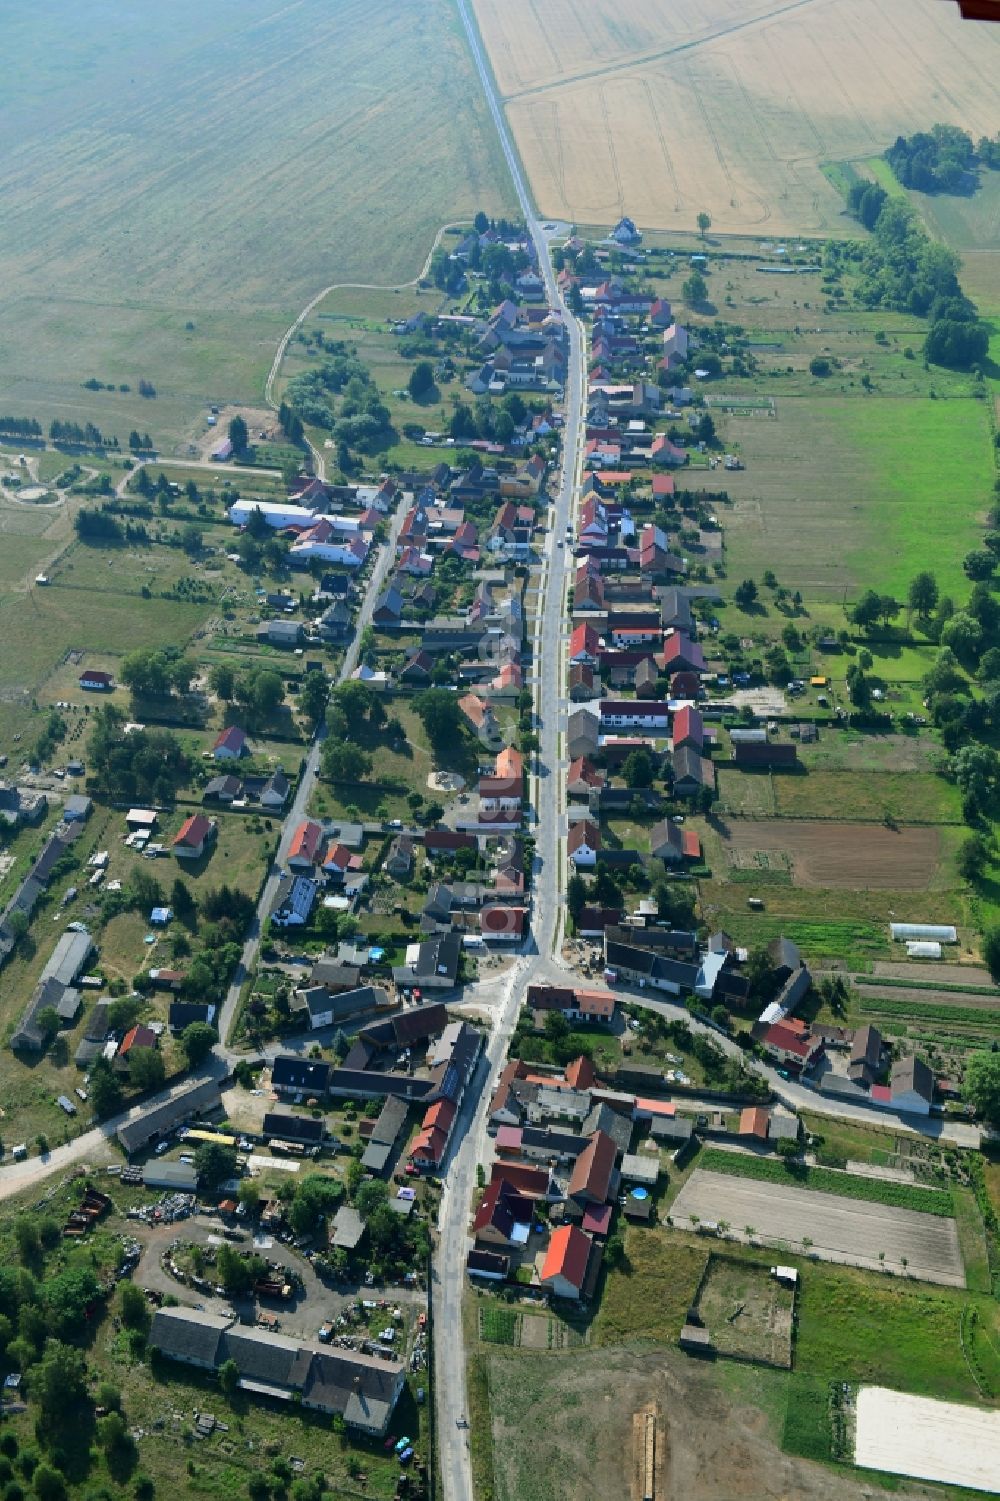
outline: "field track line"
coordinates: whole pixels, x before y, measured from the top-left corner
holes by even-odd
[[[581,82],[587,82],[636,69],[680,54],[699,49],[743,31],[765,25],[784,15],[815,4],[818,0],[790,0],[786,4],[777,6],[772,10],[722,27],[699,37],[638,53],[614,63],[581,70],[554,80],[541,82],[526,89],[502,96],[505,105],[532,95],[541,94]]]
[[[264,400],[272,409],[277,410],[277,404],[273,398],[273,387],[291,339],[317,305],[333,292],[339,290],[374,290],[391,292],[416,286],[428,273],[433,255],[447,230],[461,227],[472,222],[467,220],[457,220],[440,226],[419,272],[409,281],[387,285],[380,284],[347,282],[330,284],[317,293],[306,305],[298,315],[280,340],[264,386]],[[319,480],[325,480],[325,461],[322,454],[310,442]]]

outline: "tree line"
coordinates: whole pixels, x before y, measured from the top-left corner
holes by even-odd
[[[959,257],[947,247],[931,240],[923,230],[909,204],[889,196],[881,186],[859,181],[853,184],[848,195],[849,208],[871,231],[871,239],[862,246],[827,246],[826,259],[838,266],[842,259],[855,259],[861,264],[857,298],[865,307],[879,307],[928,318],[930,325],[923,345],[927,361],[965,370],[986,358],[990,335],[971,300],[963,293],[958,279]]]

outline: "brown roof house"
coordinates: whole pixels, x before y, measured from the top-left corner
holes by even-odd
[[[569,860],[578,868],[592,868],[596,865],[598,856],[601,850],[601,835],[598,825],[588,819],[571,824],[567,838],[567,852]]]

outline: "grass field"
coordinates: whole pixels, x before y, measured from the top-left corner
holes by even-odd
[[[103,6],[100,27],[68,0],[52,0],[7,19],[6,43],[19,62],[0,104],[5,212],[0,237],[6,296],[0,320],[0,407],[48,422],[55,416],[89,419],[124,439],[133,424],[173,449],[205,431],[195,418],[208,402],[258,399],[278,339],[297,312],[320,288],[339,280],[404,280],[416,274],[437,229],[444,221],[513,207],[509,182],[451,4],[375,7],[344,0],[333,11],[319,0],[277,6],[269,0],[222,0],[208,12],[191,0],[140,10],[119,0]],[[80,386],[90,375],[132,391],[88,392]],[[156,400],[143,400],[136,391],[143,376],[156,386]]]
[[[984,28],[963,27],[952,6],[895,3],[873,9],[862,0],[840,0],[822,7],[772,7],[767,0],[714,0],[697,8],[657,6],[653,0],[599,0],[582,11],[569,0],[538,7],[529,0],[476,0],[475,8],[515,137],[541,212],[587,222],[610,222],[626,211],[641,225],[692,228],[698,211],[708,209],[718,230],[771,235],[850,232],[838,190],[820,170],[821,163],[880,152],[899,133],[927,127],[930,97],[935,118],[965,125],[975,134],[995,130],[1000,41]]]
[[[724,518],[729,573],[736,579],[759,575],[778,560],[782,582],[801,591],[806,601],[854,599],[867,587],[904,598],[909,581],[921,568],[932,568],[943,591],[960,595],[967,585],[960,560],[976,544],[994,480],[986,404],[972,401],[859,397],[788,398],[779,400],[777,421],[733,416],[726,419],[727,441],[736,441],[748,467],[725,478],[734,505]],[[963,495],[961,507],[941,503],[947,493]]]

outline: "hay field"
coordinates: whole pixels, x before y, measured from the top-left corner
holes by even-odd
[[[995,28],[962,24],[956,7],[933,0],[783,0],[674,0],[669,6],[642,0],[475,0],[476,13],[522,159],[541,212],[589,223],[608,223],[627,211],[642,227],[692,228],[699,210],[708,210],[718,231],[787,234],[850,232],[840,196],[818,170],[822,162],[880,153],[895,136],[938,120],[962,124],[976,135],[995,132],[1000,103],[1000,39]]]
[[[0,315],[0,408],[50,421],[54,416],[88,418],[124,439],[133,424],[172,447],[188,436],[193,417],[208,402],[258,399],[279,336],[312,294],[338,280],[390,282],[415,276],[442,222],[513,207],[512,188],[449,0],[413,5],[316,0],[173,0],[166,6],[103,0],[96,26],[92,8],[66,0],[40,0],[35,6],[5,7],[4,40],[8,60],[0,102],[0,269],[5,293]],[[80,383],[89,377],[132,387],[129,393],[85,392]],[[135,391],[142,376],[157,386],[157,400],[143,401]]]

